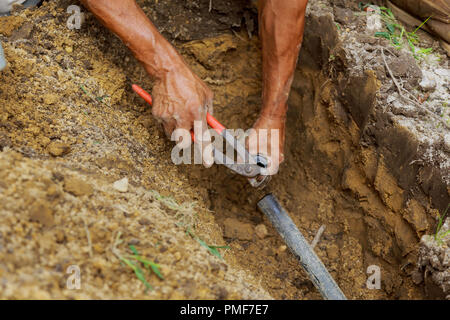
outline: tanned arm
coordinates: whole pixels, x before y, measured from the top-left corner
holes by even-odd
[[[207,135],[206,112],[212,108],[213,94],[206,84],[193,73],[170,43],[163,37],[134,0],[82,0],[82,2],[103,24],[118,36],[142,64],[147,72],[155,81],[152,93],[153,97],[153,105],[152,112],[155,117],[163,122],[165,130],[169,136],[177,128],[189,130],[194,129],[194,121],[201,121],[201,131],[196,133],[196,141],[203,141],[205,145],[209,143]],[[203,157],[204,163],[208,166],[212,164],[212,155],[204,152]]]
[[[303,38],[307,0],[291,0],[287,1],[271,0],[259,0],[259,13],[260,37],[262,42],[263,66],[263,83],[262,108],[260,116],[254,126],[257,132],[250,135],[249,146],[251,153],[257,153],[262,149],[266,149],[272,166],[268,172],[277,173],[279,164],[284,160],[284,152],[285,124],[287,108],[287,102],[299,53]],[[279,133],[278,146],[271,151],[271,129],[277,129]],[[267,138],[261,137],[258,144],[256,137],[260,129],[270,130]]]

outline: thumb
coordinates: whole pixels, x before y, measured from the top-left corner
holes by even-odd
[[[202,158],[202,162],[205,167],[208,168],[212,166],[214,162],[213,150],[213,146],[211,142],[211,135],[209,131],[205,117],[203,121],[194,121],[194,128],[195,140],[196,144],[200,149],[201,154]]]

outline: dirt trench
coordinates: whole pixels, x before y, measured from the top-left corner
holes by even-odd
[[[420,237],[433,231],[436,223],[437,207],[442,213],[449,202],[448,187],[443,178],[449,173],[435,165],[406,165],[420,157],[421,147],[414,135],[395,121],[382,105],[386,103],[386,92],[393,89],[387,78],[388,71],[379,60],[374,64],[368,62],[376,47],[387,43],[364,36],[352,35],[366,47],[360,66],[346,54],[342,33],[333,12],[323,11],[319,3],[310,6],[305,38],[290,97],[287,122],[286,160],[279,172],[265,189],[256,191],[244,180],[221,168],[193,170],[189,167],[180,167],[180,172],[188,174],[193,185],[208,185],[208,194],[204,196],[217,221],[223,228],[225,237],[233,252],[227,259],[250,271],[276,299],[315,299],[320,297],[268,221],[256,209],[255,203],[270,191],[279,198],[302,232],[311,241],[322,226],[326,228],[315,250],[348,297],[355,299],[418,299],[443,296],[429,293],[436,290],[421,285],[421,276],[416,266]],[[236,45],[236,52],[226,53],[221,61],[211,61],[211,55],[204,55],[204,42],[189,44],[186,48],[193,58],[192,64],[208,65],[214,70],[221,70],[224,64],[235,70],[235,77],[229,84],[214,86],[220,102],[215,114],[231,128],[248,128],[255,121],[259,104],[260,57],[254,41],[246,40],[248,48],[245,52],[239,50],[241,45]],[[373,265],[380,267],[382,276],[382,290],[367,289],[368,267]],[[406,74],[412,83],[419,78],[417,68]],[[354,21],[356,31],[362,33],[365,20]],[[229,98],[235,90],[240,90],[240,98]],[[402,57],[399,61],[403,64],[411,63],[410,59]],[[268,234],[261,233],[261,225],[267,226]],[[239,60],[245,64],[239,67]]]
[[[88,14],[82,30],[68,32],[65,26],[67,1],[54,1],[38,9],[17,13],[0,24],[0,30],[10,68],[0,75],[6,85],[0,88],[0,95],[4,101],[0,122],[1,161],[5,162],[1,185],[0,274],[4,297],[120,298],[237,298],[316,299],[320,296],[269,223],[256,209],[256,202],[269,191],[275,194],[306,237],[311,241],[322,226],[326,227],[315,249],[346,295],[353,299],[418,299],[429,297],[427,287],[418,280],[416,264],[420,236],[433,231],[437,210],[443,211],[449,200],[448,185],[444,182],[447,172],[434,162],[423,158],[422,143],[385,108],[388,93],[396,91],[385,67],[374,54],[378,45],[388,46],[382,40],[362,35],[364,22],[358,17],[347,23],[339,10],[357,10],[337,4],[328,7],[324,1],[312,2],[308,10],[306,34],[289,101],[286,159],[278,174],[264,190],[255,190],[243,179],[218,166],[208,169],[197,166],[174,166],[169,159],[173,144],[164,139],[161,129],[146,105],[129,90],[132,82],[151,90],[152,83],[121,43]],[[246,2],[235,0],[232,6],[216,7],[209,13],[209,1],[194,1],[188,5],[181,1],[139,1],[149,15],[183,55],[190,66],[215,92],[215,116],[229,128],[249,128],[256,119],[261,101],[261,57],[254,10]],[[165,281],[150,278],[155,290],[144,295],[141,284],[111,252],[112,238],[119,230],[126,244],[134,244],[139,251],[161,263]],[[224,262],[210,254],[179,227],[180,215],[195,227],[195,233],[210,244],[231,246],[223,252]],[[65,289],[65,266],[79,263],[89,285],[80,292]],[[367,268],[373,264],[381,268],[381,290],[366,289]],[[124,177],[130,178],[129,192],[121,194],[111,189],[112,182]],[[406,70],[405,77],[413,82],[418,80],[417,69]],[[404,56],[389,57],[389,62],[410,63]],[[93,234],[91,247],[86,239],[86,228]]]

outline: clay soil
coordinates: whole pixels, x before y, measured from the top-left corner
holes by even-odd
[[[417,265],[420,237],[435,230],[436,217],[449,202],[450,192],[444,178],[449,173],[434,162],[421,159],[421,143],[382,107],[395,89],[381,61],[360,69],[348,54],[342,39],[348,36],[367,49],[364,57],[369,60],[376,46],[388,46],[382,40],[356,37],[361,20],[337,21],[343,10],[357,10],[336,5],[327,9],[321,1],[310,5],[304,46],[296,72],[289,104],[286,162],[265,189],[255,190],[243,179],[218,166],[207,169],[191,165],[175,166],[170,159],[172,147],[146,104],[131,91],[131,83],[137,83],[151,91],[152,82],[120,41],[106,30],[87,12],[81,30],[68,30],[66,9],[73,1],[47,1],[38,9],[13,12],[13,16],[0,18],[0,35],[10,67],[0,74],[0,286],[0,298],[44,298],[259,299],[320,299],[320,295],[271,225],[256,209],[256,202],[269,191],[276,195],[307,239],[311,241],[321,227],[325,228],[315,250],[349,299],[422,299],[430,296],[427,286],[419,279]],[[261,101],[261,53],[257,30],[255,9],[246,1],[213,2],[213,10],[209,11],[209,1],[171,1],[139,0],[140,4],[162,32],[178,49],[192,68],[213,90],[215,116],[229,128],[249,128],[256,119]],[[129,245],[134,245],[141,255],[160,264],[164,280],[148,274],[153,290],[148,291],[119,257],[130,254]],[[381,290],[369,290],[366,285],[369,265],[378,265],[382,271]],[[80,291],[67,289],[67,266],[80,266],[82,283]],[[230,247],[220,250],[223,260],[211,254],[197,239],[212,245]],[[127,192],[117,192],[112,183],[125,177],[130,181]],[[412,83],[420,78],[413,68],[404,74]],[[394,56],[388,58],[408,65],[409,59]],[[404,165],[418,159],[414,165]]]

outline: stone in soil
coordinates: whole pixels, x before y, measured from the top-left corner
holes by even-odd
[[[261,239],[265,238],[268,234],[267,228],[264,224],[260,224],[255,227],[255,232],[257,236]]]
[[[120,192],[124,193],[128,191],[128,186],[129,182],[127,177],[124,178],[120,180],[116,181],[115,181],[113,185],[114,189]]]
[[[252,225],[248,223],[245,223],[233,218],[227,218],[224,222],[224,237],[227,238],[242,240],[252,240],[253,238],[254,230]]]
[[[47,148],[49,153],[53,156],[56,157],[65,155],[69,153],[70,151],[70,146],[64,143],[58,141],[54,141],[50,143]]]
[[[73,195],[78,196],[83,196],[87,195],[88,196],[92,194],[93,192],[93,187],[88,183],[83,180],[74,177],[70,177],[65,179],[64,188],[65,191]]]
[[[33,221],[41,223],[44,227],[49,227],[54,225],[53,211],[52,210],[47,203],[40,201],[39,201],[32,205],[30,209],[30,220]]]

